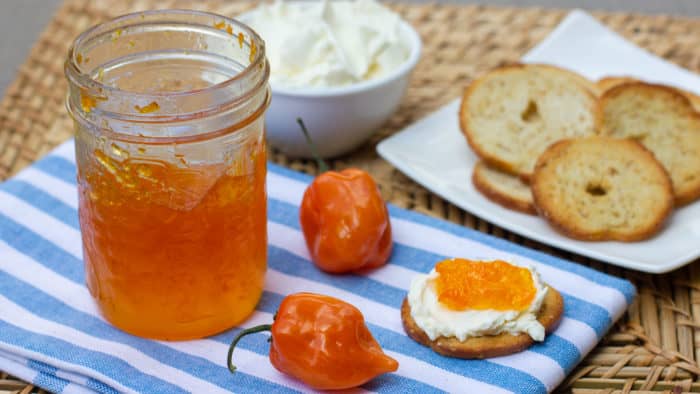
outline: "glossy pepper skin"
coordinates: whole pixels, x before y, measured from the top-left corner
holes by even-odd
[[[363,315],[357,308],[341,300],[328,296],[309,293],[297,293],[288,296],[282,301],[271,326],[258,326],[271,331],[271,344],[269,356],[272,365],[281,372],[293,376],[312,388],[319,390],[329,390],[346,389],[359,386],[381,374],[396,371],[398,367],[398,362],[385,354],[366,326]],[[247,333],[241,333],[233,343],[229,355],[229,369],[235,370],[231,363],[231,353],[239,338]],[[256,332],[262,330],[257,327],[245,331]]]
[[[300,209],[300,222],[307,246],[313,261],[320,269],[332,273],[344,273],[366,268],[374,268],[385,264],[392,252],[392,236],[388,210],[376,184],[370,175],[362,170],[351,168],[339,172],[329,171],[317,176],[305,191]]]

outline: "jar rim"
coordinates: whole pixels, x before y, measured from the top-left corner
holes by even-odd
[[[232,18],[210,12],[181,9],[161,9],[129,13],[98,24],[87,29],[74,39],[69,49],[67,58],[64,64],[64,72],[70,83],[81,91],[95,97],[121,96],[149,102],[164,99],[181,99],[220,92],[224,92],[247,78],[254,82],[238,95],[226,95],[226,101],[219,102],[197,111],[185,114],[121,113],[98,108],[94,109],[95,114],[102,117],[135,123],[169,123],[182,122],[214,115],[248,100],[261,89],[270,90],[266,87],[269,77],[269,64],[265,56],[265,44],[262,38],[250,27]],[[121,35],[121,29],[167,23],[182,24],[222,30],[213,24],[205,24],[204,21],[213,21],[217,24],[222,23],[248,36],[251,43],[243,42],[250,48],[255,47],[249,63],[241,70],[223,80],[201,88],[169,92],[153,92],[143,93],[114,86],[101,82],[94,74],[94,69],[90,72],[80,67],[81,46],[116,31]],[[205,139],[221,134],[221,130],[186,136],[143,136],[127,134],[103,128],[88,119],[88,115],[80,106],[71,102],[71,95],[69,90],[67,105],[69,113],[77,120],[89,123],[94,127],[99,127],[106,134],[110,134],[121,139],[132,140],[136,142],[165,143]],[[267,96],[259,108],[254,109],[252,115],[260,116],[270,101],[270,92],[266,91]],[[240,125],[232,125],[225,128],[231,132],[247,124],[246,119],[241,119]]]
[[[92,86],[100,88],[106,91],[123,92],[147,97],[154,96],[166,96],[171,97],[181,95],[186,95],[224,87],[240,79],[251,71],[261,63],[265,61],[265,44],[263,39],[250,27],[234,19],[210,12],[184,9],[160,9],[128,13],[90,27],[75,38],[68,51],[68,58],[65,64],[65,72],[69,78],[73,78],[78,82],[85,82],[79,86]],[[252,61],[240,72],[228,79],[204,88],[178,92],[157,92],[146,94],[127,91],[107,85],[90,76],[79,69],[76,48],[85,41],[100,30],[111,26],[118,27],[120,23],[129,21],[137,17],[146,16],[168,15],[170,14],[183,16],[190,15],[195,15],[206,17],[218,18],[230,25],[234,25],[247,34],[258,43],[256,52]]]

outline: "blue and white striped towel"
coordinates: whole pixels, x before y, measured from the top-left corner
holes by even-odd
[[[636,291],[631,283],[466,228],[390,206],[395,246],[389,265],[363,275],[332,276],[322,273],[310,263],[298,222],[298,205],[310,177],[270,164],[268,176],[269,210],[269,266],[264,294],[256,311],[243,327],[269,322],[284,295],[301,291],[329,294],[352,303],[362,311],[374,336],[387,352],[401,363],[398,372],[383,376],[363,386],[360,391],[407,392],[542,393],[553,390],[598,341],[632,301]],[[0,186],[0,369],[52,391],[70,393],[99,392],[146,392],[173,393],[190,391],[200,393],[309,391],[305,386],[277,372],[267,361],[268,346],[265,335],[252,336],[241,342],[234,356],[240,371],[232,376],[225,366],[226,350],[239,328],[202,340],[179,342],[160,342],[133,337],[112,327],[101,318],[85,286],[77,211],[76,172],[72,140]],[[409,339],[402,330],[399,308],[413,275],[429,271],[436,262],[448,256],[491,259],[512,258],[535,265],[545,280],[562,292],[565,302],[565,316],[555,333],[522,353],[486,360],[461,360],[442,357]]]

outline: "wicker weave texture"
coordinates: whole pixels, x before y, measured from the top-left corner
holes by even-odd
[[[565,14],[563,10],[500,8],[473,6],[392,4],[393,8],[418,29],[424,44],[424,55],[413,76],[411,85],[399,110],[381,129],[374,138],[357,151],[332,162],[333,168],[343,168],[351,165],[366,169],[376,178],[386,199],[399,206],[442,218],[629,279],[637,285],[640,294],[636,302],[594,351],[582,362],[560,389],[580,393],[700,392],[699,368],[700,352],[700,262],[665,275],[648,275],[611,266],[572,254],[559,251],[510,233],[481,220],[448,203],[410,180],[376,155],[375,148],[377,142],[457,97],[473,77],[498,65],[514,62],[549,33]],[[157,8],[197,8],[231,16],[252,7],[255,3],[238,1],[124,0],[118,2],[103,0],[67,0],[44,31],[0,104],[0,179],[7,178],[71,136],[72,126],[64,108],[65,84],[63,74],[63,62],[70,42],[78,33],[99,22],[119,14]],[[643,48],[693,71],[700,72],[700,21],[675,17],[601,13],[594,13],[602,22]],[[312,174],[318,171],[312,161],[291,159],[272,151],[271,159],[280,164]],[[32,387],[0,372],[0,392],[36,392]]]

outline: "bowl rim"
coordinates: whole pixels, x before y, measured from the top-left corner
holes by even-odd
[[[316,97],[333,97],[342,96],[370,90],[393,82],[398,79],[403,77],[414,69],[421,57],[422,51],[422,41],[419,34],[412,25],[403,19],[400,19],[400,26],[409,39],[411,47],[411,51],[407,60],[398,67],[387,74],[376,78],[346,85],[326,87],[281,87],[270,82],[270,84],[273,95],[279,95],[311,98]]]

